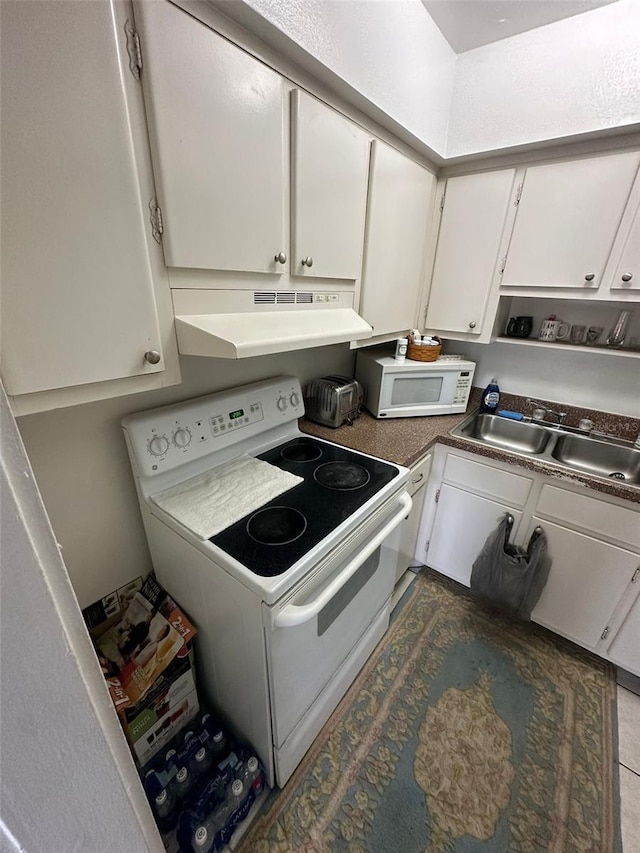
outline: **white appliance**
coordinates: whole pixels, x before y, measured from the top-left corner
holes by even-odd
[[[254,745],[265,765],[269,783],[284,785],[387,628],[399,545],[399,526],[412,507],[406,488],[409,470],[301,433],[296,420],[304,414],[300,384],[294,376],[277,378],[126,417],[123,426],[152,559],[159,580],[190,614],[198,628],[199,679],[206,697],[226,716],[231,726]],[[245,455],[300,478],[295,486],[209,538],[202,538],[160,505],[160,493],[180,491],[189,503],[190,482],[224,469]],[[254,492],[240,476],[236,487],[249,499]]]
[[[384,347],[358,351],[356,366],[356,378],[365,390],[365,406],[376,418],[410,417],[461,413],[466,410],[476,364],[455,356],[445,356],[433,362],[410,361],[398,362]]]

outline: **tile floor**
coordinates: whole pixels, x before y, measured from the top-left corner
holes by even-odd
[[[640,853],[640,696],[619,685],[618,690],[619,769],[620,773],[621,806],[623,853]]]

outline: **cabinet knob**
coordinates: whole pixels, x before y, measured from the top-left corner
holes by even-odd
[[[633,277],[633,273],[626,273],[622,274],[621,278],[623,282],[627,282],[631,281]]]
[[[470,321],[468,325],[469,329],[473,329],[477,326],[476,321]]]
[[[281,264],[285,264],[287,260],[287,256],[284,252],[280,252],[274,256],[274,261]]]
[[[155,365],[159,363],[161,359],[161,356],[159,352],[155,350],[151,350],[144,353],[144,359],[150,364]]]
[[[307,257],[302,259],[301,264],[309,268],[312,267],[313,263],[313,258],[310,256]]]
[[[593,273],[589,273],[585,274],[585,281],[591,282],[592,281],[595,279],[595,274]]]

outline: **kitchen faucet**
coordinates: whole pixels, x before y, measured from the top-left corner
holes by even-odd
[[[567,412],[562,412],[549,408],[543,404],[535,400],[527,398],[525,404],[537,407],[533,414],[532,420],[544,420],[544,415],[554,415],[558,420],[558,424],[563,424],[567,416]],[[542,416],[538,413],[542,411]]]

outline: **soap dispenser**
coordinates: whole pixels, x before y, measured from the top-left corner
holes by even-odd
[[[500,391],[497,382],[497,378],[493,377],[482,393],[480,412],[485,413],[494,414],[497,412],[500,396]]]

